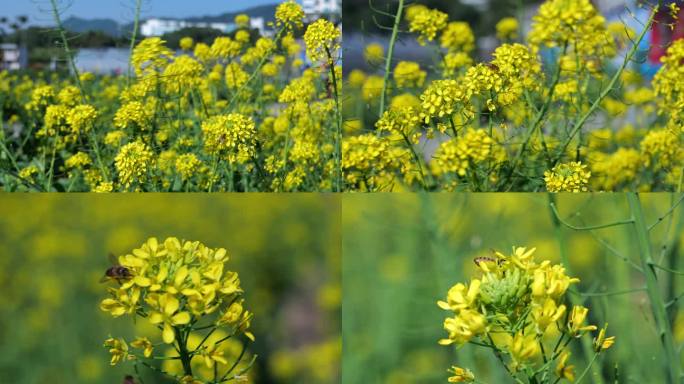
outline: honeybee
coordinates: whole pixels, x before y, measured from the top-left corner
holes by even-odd
[[[108,281],[115,280],[120,283],[125,280],[128,280],[132,278],[132,274],[129,269],[119,264],[114,255],[110,253],[109,255],[109,259],[112,264],[105,272],[104,276],[101,278],[100,282],[103,283]]]
[[[499,67],[495,64],[491,63],[486,63],[485,65],[494,71],[497,72],[499,71]]]

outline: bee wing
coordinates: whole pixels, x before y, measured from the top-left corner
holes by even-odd
[[[111,252],[109,252],[108,255],[108,259],[112,266],[119,265],[119,262],[117,257]]]
[[[105,283],[111,280],[110,276],[109,278],[106,274],[104,275],[100,278],[99,283]]]

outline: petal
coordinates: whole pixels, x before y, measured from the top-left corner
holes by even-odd
[[[161,313],[157,312],[153,312],[149,315],[149,319],[150,323],[154,324],[158,324],[162,322],[163,322],[163,316]]]
[[[173,329],[169,324],[165,323],[164,325],[163,332],[163,340],[166,344],[170,344],[174,342],[175,338],[175,334]]]
[[[186,266],[181,266],[176,273],[174,281],[174,285],[178,286],[182,284],[186,278],[188,274],[188,270]]]
[[[224,261],[225,258],[226,260],[226,256],[227,252],[226,249],[222,248],[218,248],[220,249],[216,250],[214,257],[215,260]]]
[[[190,314],[187,312],[181,312],[173,316],[171,320],[174,325],[180,325],[187,324],[190,322],[191,318]]]
[[[142,249],[134,249],[132,253],[134,255],[144,259],[149,257],[150,256],[148,252]]]
[[[135,284],[141,287],[146,287],[150,286],[151,282],[152,281],[148,278],[143,276],[137,275],[139,276],[135,276],[134,280]]]
[[[158,248],[158,242],[156,238],[154,237],[148,239],[147,244],[151,250],[152,250],[155,254]]]
[[[165,265],[161,267],[156,277],[156,281],[159,283],[161,283],[167,278],[168,274],[168,267]]]
[[[165,314],[169,315],[169,316],[173,314],[178,310],[179,306],[179,301],[175,296],[168,294],[166,294],[162,297],[166,297],[165,301],[163,309]]]

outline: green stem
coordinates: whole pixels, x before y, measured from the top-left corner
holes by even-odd
[[[398,8],[395,17],[391,37],[389,43],[387,56],[385,62],[385,69],[384,74],[383,87],[380,99],[379,113],[378,116],[382,116],[384,112],[386,100],[389,77],[391,71],[392,61],[400,23],[404,7],[404,0],[399,0]]]
[[[128,76],[128,81],[130,86],[131,76],[132,62],[131,62],[133,55],[133,50],[134,50],[137,37],[137,33],[139,28],[139,22],[141,7],[142,0],[137,0],[136,3],[133,30],[131,38],[129,53]]]
[[[327,56],[330,69],[336,112],[336,121],[335,144],[335,168],[336,178],[335,176],[336,185],[333,192],[341,192],[342,179],[341,168],[342,156],[341,151],[342,129],[342,117],[338,92],[338,82],[335,68],[335,64],[331,53],[328,47],[326,45],[325,49]]]
[[[52,10],[54,19],[63,44],[67,59],[73,73],[73,77],[74,77],[79,89],[81,90],[81,95],[84,100],[85,98],[85,94],[80,78],[78,70],[75,65],[71,51],[69,45],[65,30],[62,23],[57,5],[56,0],[51,0]]]
[[[191,376],[193,375],[191,365],[191,360],[192,356],[188,350],[187,345],[187,341],[182,331],[174,326],[174,331],[176,335],[176,339],[178,346],[178,350],[180,359],[182,363],[184,374]]]
[[[582,373],[577,379],[576,384],[580,384],[583,379],[592,367],[599,354],[597,353],[595,353],[589,364]]]
[[[627,198],[631,212],[634,218],[634,224],[640,257],[643,271],[646,282],[648,295],[660,340],[667,358],[664,362],[664,366],[668,373],[670,383],[679,383],[681,367],[679,356],[677,352],[671,327],[667,316],[666,305],[663,299],[660,286],[657,277],[648,230],[643,213],[639,197],[636,193],[627,193]]]

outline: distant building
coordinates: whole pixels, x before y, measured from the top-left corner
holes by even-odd
[[[222,23],[218,22],[193,22],[184,20],[152,18],[144,21],[141,25],[140,30],[141,34],[146,37],[155,36],[159,36],[186,28],[212,28],[227,33],[234,31],[236,27],[235,23],[231,22]],[[267,34],[265,27],[265,22],[263,18],[259,17],[250,19],[250,28],[259,30],[260,34]]]
[[[302,6],[306,14],[310,19],[314,19],[320,16],[327,16],[331,17],[336,18],[341,14],[341,0],[302,0]]]
[[[211,28],[219,30],[223,32],[227,32],[235,27],[233,23],[215,23],[193,22],[189,22],[184,20],[152,18],[144,21],[141,25],[140,30],[142,35],[147,37],[154,36],[159,36],[186,28],[196,27],[201,28]]]
[[[28,56],[25,48],[20,48],[17,44],[5,43],[0,45],[0,70],[17,70],[26,67]]]

